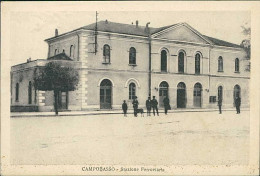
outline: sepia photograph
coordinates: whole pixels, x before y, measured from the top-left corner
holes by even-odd
[[[110,4],[95,2],[4,2],[2,7],[1,48],[1,126],[2,130],[1,145],[2,175],[66,175],[70,174],[85,175],[93,174],[104,175],[226,175],[259,175],[259,63],[255,49],[259,47],[259,33],[260,26],[256,19],[259,15],[260,3],[234,3],[231,11],[226,8],[217,9],[213,1],[205,11],[203,2],[196,2],[188,8],[182,2],[142,2],[143,6],[150,3],[151,7],[139,6],[141,2],[115,2]],[[226,5],[222,1],[218,6]]]

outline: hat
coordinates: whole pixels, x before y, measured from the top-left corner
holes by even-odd
[[[155,96],[152,97],[155,98]]]

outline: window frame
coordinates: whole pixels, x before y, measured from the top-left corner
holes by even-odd
[[[168,62],[167,64],[168,60],[168,54],[167,50],[163,49],[164,50],[161,50],[160,56],[161,56],[160,60],[161,58],[160,62],[161,60],[160,64],[161,62],[161,69],[160,67],[161,72],[167,72],[168,70]],[[166,65],[165,63],[165,68],[163,71],[162,66],[162,52],[165,52],[165,59]]]
[[[111,49],[110,46],[107,44],[106,43],[103,47],[103,59],[102,63],[105,64],[110,64],[111,62],[111,51],[110,53]]]
[[[15,101],[18,102],[19,102],[19,83],[16,83],[15,90]]]
[[[195,74],[201,74],[201,62],[200,64],[201,60],[201,54],[197,53],[195,55]],[[197,57],[198,55],[198,61],[197,59],[196,55]]]
[[[129,65],[132,66],[136,66],[137,65],[136,62],[136,53],[137,53],[135,48],[133,47],[132,46],[129,50]]]
[[[133,100],[136,95],[136,84],[133,82],[132,81],[129,85],[129,89],[128,93],[129,93],[128,99],[131,100]]]
[[[223,58],[224,57],[220,56],[218,58],[218,72],[224,72],[224,67]]]
[[[239,73],[240,71],[240,62],[238,58],[236,58],[235,61],[235,73]]]
[[[182,73],[182,75],[185,71],[185,52],[184,51],[180,51],[178,54],[178,73]],[[182,66],[180,63],[180,54],[183,53],[183,61]],[[181,66],[182,67],[184,69],[180,71]]]
[[[28,104],[32,104],[32,85],[31,81],[29,81],[28,90]]]

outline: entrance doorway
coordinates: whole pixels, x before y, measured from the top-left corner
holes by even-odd
[[[200,83],[196,83],[194,86],[193,97],[193,101],[194,107],[201,107],[202,105],[202,98],[201,100],[202,94],[202,85]]]
[[[159,88],[159,107],[164,107],[164,105],[163,101],[166,96],[168,96],[168,88],[169,86],[167,82],[164,81],[160,83]]]
[[[63,110],[69,109],[68,108],[68,92],[61,92],[61,90],[58,94],[58,109]]]
[[[181,82],[177,85],[177,108],[186,108],[186,87],[185,83]]]
[[[110,80],[106,79],[105,79],[101,82],[100,87],[100,108],[103,109],[111,109],[112,107],[112,84]]]

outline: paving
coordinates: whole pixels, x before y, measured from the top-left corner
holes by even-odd
[[[172,113],[165,115],[161,112],[160,116],[142,117],[134,117],[132,113],[125,117],[121,114],[78,115],[68,116],[51,116],[51,118],[37,118],[27,117],[10,119],[10,125],[11,147],[10,154],[11,163],[24,165],[31,164],[103,164],[134,165],[170,165],[174,164],[191,165],[195,164],[202,165],[244,165],[248,163],[249,159],[250,134],[249,121],[249,111],[242,110],[240,114],[236,114],[235,111],[224,111],[221,115],[216,111],[208,112],[192,112],[178,113],[174,109]]]

